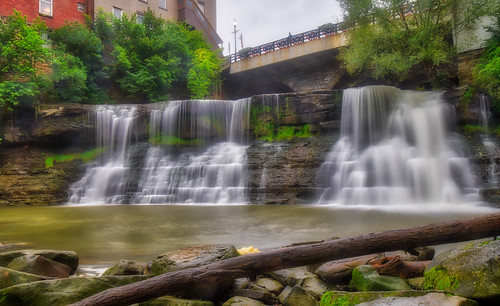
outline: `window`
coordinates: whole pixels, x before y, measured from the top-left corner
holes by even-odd
[[[164,9],[166,10],[167,8],[167,0],[159,0],[159,8]]]
[[[139,24],[143,24],[144,18],[144,13],[142,12],[137,12],[136,17],[136,22]]]
[[[52,8],[53,10],[52,4],[52,0],[39,0],[39,13],[45,15],[52,16]]]
[[[205,12],[205,2],[203,1],[198,1],[198,5],[200,9],[204,14]]]
[[[77,5],[77,11],[84,13],[85,11],[85,4],[81,3],[78,2]]]
[[[139,1],[144,3],[148,3],[148,1],[146,0],[139,0]]]
[[[115,17],[120,19],[122,16],[122,9],[115,7],[113,7],[113,13],[114,17]]]

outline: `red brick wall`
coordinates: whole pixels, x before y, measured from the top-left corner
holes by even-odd
[[[0,16],[8,16],[13,14],[14,9],[18,10],[24,15],[26,15],[29,22],[30,22],[40,16],[47,26],[51,28],[57,28],[64,25],[65,21],[77,21],[83,23],[85,19],[84,13],[77,11],[77,2],[85,4],[86,8],[85,14],[92,16],[93,0],[53,0],[52,16],[44,16],[39,14],[39,0],[0,0]]]

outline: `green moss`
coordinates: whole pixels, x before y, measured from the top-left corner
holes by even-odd
[[[426,290],[436,289],[438,290],[447,291],[455,289],[458,285],[458,281],[454,275],[449,275],[447,270],[443,267],[437,266],[425,272],[424,275],[425,279],[422,287]]]
[[[461,129],[467,134],[472,134],[485,133],[486,131],[486,129],[482,126],[477,125],[473,125],[467,124],[469,125],[462,126]]]
[[[348,295],[338,295],[337,293],[330,291],[325,292],[322,297],[320,302],[320,306],[349,306],[358,304],[360,301]]]
[[[45,159],[45,167],[48,168],[52,168],[54,164],[54,162],[66,162],[76,160],[81,160],[84,162],[88,162],[94,159],[104,151],[104,149],[102,148],[98,148],[80,153],[71,154],[63,155],[59,155],[51,156]]]
[[[184,139],[174,136],[169,136],[157,135],[149,138],[149,142],[152,144],[157,145],[173,145],[171,146],[178,145],[199,145],[203,143],[203,140],[199,139]]]

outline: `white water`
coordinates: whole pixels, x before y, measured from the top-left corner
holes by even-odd
[[[98,147],[104,150],[99,159],[89,165],[86,173],[83,178],[71,186],[69,203],[75,204],[86,203],[98,204],[113,203],[120,203],[124,200],[124,196],[130,172],[130,164],[129,166],[130,155],[129,144],[131,140],[136,118],[136,108],[132,106],[101,106],[96,109],[96,140]]]
[[[450,126],[455,122],[453,106],[442,103],[439,93],[405,91],[385,86],[372,86],[345,90],[342,109],[341,138],[333,147],[320,168],[318,178],[324,189],[319,203],[380,205],[385,204],[394,205],[416,203],[463,203],[477,200],[477,193],[468,160],[456,152],[454,146],[460,142],[450,131]]]
[[[121,204],[132,203],[141,204],[174,203],[245,203],[247,199],[246,149],[249,109],[249,99],[234,101],[173,101],[168,104],[160,105],[161,109],[152,110],[150,117],[150,142],[147,146],[147,154],[140,156],[137,148],[133,149],[130,141],[136,109],[119,107],[105,107],[97,109],[96,139],[99,146],[108,150],[99,162],[90,164],[84,177],[71,187],[70,204]],[[132,172],[130,164],[138,164],[139,169]]]

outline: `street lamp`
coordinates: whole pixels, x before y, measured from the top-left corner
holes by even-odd
[[[234,52],[235,56],[235,60],[236,62],[237,50],[237,35],[236,35],[238,31],[237,28],[237,23],[235,19],[233,21],[234,30],[233,34],[234,32],[234,41],[235,45],[234,43],[235,54]]]

